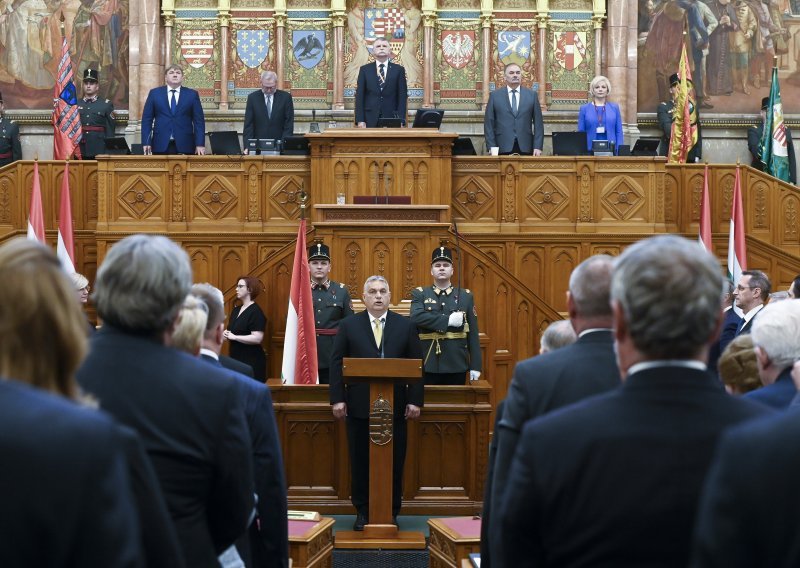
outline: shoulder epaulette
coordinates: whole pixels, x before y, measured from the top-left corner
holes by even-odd
[[[423,287],[417,287],[416,290],[419,291],[424,291]]]
[[[105,103],[107,103],[107,104],[111,102],[110,99],[105,99]]]
[[[468,289],[463,290],[466,292],[464,293],[471,294],[471,291]]]
[[[345,285],[343,283],[338,283],[340,288],[343,288],[341,289],[345,288]]]

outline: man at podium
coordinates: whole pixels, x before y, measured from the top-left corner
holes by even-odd
[[[382,276],[371,276],[365,282],[363,292],[365,311],[341,320],[334,343],[330,371],[330,399],[335,419],[346,419],[347,433],[352,475],[351,484],[351,500],[358,513],[353,529],[360,532],[368,522],[369,498],[369,419],[371,403],[368,384],[362,383],[345,385],[343,379],[343,358],[396,358],[421,359],[421,350],[416,329],[409,319],[389,310],[391,294],[388,281]],[[396,385],[394,390],[392,515],[394,524],[402,502],[402,477],[406,447],[406,420],[418,419],[423,401],[423,382]]]

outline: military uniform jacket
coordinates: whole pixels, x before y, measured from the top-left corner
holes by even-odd
[[[18,124],[4,117],[0,119],[0,156],[8,155],[4,157],[0,157],[0,166],[4,166],[9,164],[22,158],[19,130]]]
[[[479,330],[473,295],[468,289],[450,287],[444,291],[432,286],[423,288],[419,287],[412,291],[410,314],[411,321],[417,326],[420,335],[435,333],[443,334],[465,332],[465,327],[456,328],[448,327],[449,316],[456,311],[466,312],[466,322],[469,330],[466,338],[450,339],[438,339],[440,351],[437,355],[436,339],[421,339],[423,359],[425,363],[425,371],[431,373],[458,373],[470,370],[480,371],[482,367],[482,359],[479,341]]]
[[[330,281],[328,287],[318,286],[312,286],[312,294],[314,309],[317,345],[318,369],[329,369],[335,333],[327,334],[318,330],[338,330],[339,321],[348,316],[353,315],[352,302],[347,287],[341,283]]]
[[[92,101],[88,101],[84,99],[79,99],[78,104],[83,132],[81,144],[81,151],[83,159],[93,159],[96,155],[105,153],[105,137],[114,137],[114,106],[108,99],[100,99],[99,97]]]

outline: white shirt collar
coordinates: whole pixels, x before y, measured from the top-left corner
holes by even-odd
[[[610,332],[613,330],[610,328],[590,328],[585,330],[583,330],[579,335],[578,333],[578,338],[581,338],[590,333],[599,332]]]
[[[521,85],[516,87],[517,88],[512,88],[512,87],[507,85],[507,92],[509,95],[510,97],[512,90],[516,90],[517,94],[521,94]]]
[[[370,324],[374,326],[374,322],[376,319],[378,320],[382,319],[385,326],[386,319],[387,317],[388,309],[387,312],[385,312],[381,315],[377,317],[373,317],[372,314],[368,313],[370,320]]]
[[[207,348],[203,348],[201,347],[200,351],[200,355],[202,356],[204,355],[212,358],[218,361],[219,359],[219,355],[215,352]]]
[[[640,362],[630,366],[627,371],[627,376],[629,377],[638,372],[651,369],[663,367],[678,367],[689,368],[704,371],[708,370],[706,364],[697,360],[655,360],[649,361]]]
[[[759,311],[764,307],[764,304],[759,304],[759,305],[755,307],[749,311],[745,314],[744,313],[743,319],[745,323],[749,322],[756,314]]]

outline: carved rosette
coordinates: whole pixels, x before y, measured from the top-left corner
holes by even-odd
[[[487,181],[480,177],[476,176],[468,176],[464,182],[454,193],[453,199],[456,210],[466,219],[474,220],[479,218],[482,213],[490,206],[494,199],[493,190]]]
[[[224,217],[235,205],[237,201],[237,191],[225,178],[217,176],[209,176],[200,184],[195,193],[195,205],[210,219],[218,219]]]
[[[121,207],[126,211],[134,218],[143,219],[152,214],[162,201],[162,196],[160,193],[160,188],[150,179],[143,176],[139,176],[130,180],[120,188],[118,201]],[[106,191],[99,191],[101,201],[105,201]],[[104,202],[101,206],[101,211],[107,211]],[[101,183],[105,183],[105,177],[102,177]]]
[[[550,176],[539,177],[537,185],[532,185],[530,189],[527,193],[526,201],[533,211],[541,218],[547,220],[551,220],[562,211],[566,208],[568,201],[568,190],[558,179]]]
[[[184,221],[183,195],[183,183],[184,179],[182,167],[177,163],[173,168],[171,175],[172,181],[172,221]]]
[[[643,205],[645,201],[642,190],[626,176],[622,176],[611,181],[603,193],[601,201],[604,205],[607,211],[620,220],[629,220]],[[658,215],[658,218],[663,219],[663,207]]]
[[[512,165],[508,165],[503,180],[503,212],[501,222],[513,222],[517,221],[516,212],[516,204],[515,200],[518,175]]]
[[[580,197],[579,211],[580,209],[579,221],[584,222],[591,222],[591,188],[592,182],[588,166],[583,166],[579,177]]]

